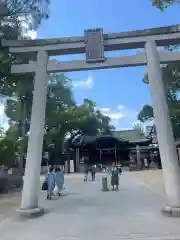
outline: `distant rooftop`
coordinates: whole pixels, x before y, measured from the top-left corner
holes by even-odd
[[[142,131],[138,129],[134,129],[132,130],[127,130],[113,131],[112,134],[107,135],[93,136],[89,136],[85,135],[75,139],[73,142],[73,144],[78,145],[80,144],[81,145],[91,144],[92,142],[97,141],[95,140],[99,138],[108,137],[117,138],[119,141],[133,143],[141,143],[146,142],[151,140],[147,138],[146,138],[144,134],[144,133],[140,132]]]
[[[133,129],[131,130],[124,130],[116,131],[112,132],[112,135],[118,138],[125,139],[123,140],[128,141],[132,143],[137,142],[141,141],[139,142],[147,141],[147,138],[146,138],[144,133],[139,129]]]

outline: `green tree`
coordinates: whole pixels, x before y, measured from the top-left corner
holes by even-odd
[[[31,16],[33,25],[32,26],[33,28],[37,28],[40,23],[41,23],[43,19],[47,19],[49,16],[49,8],[50,0],[5,0],[0,3],[0,7],[1,11],[0,12],[0,16],[15,16],[13,17],[22,16]]]
[[[7,113],[10,117],[11,127],[11,131],[8,132],[8,136],[14,136],[14,130],[18,134],[17,139],[12,138],[17,144],[23,148],[20,144],[24,142],[23,138],[24,140],[27,130],[26,132],[24,128],[26,123],[23,119],[28,118],[30,113],[28,110],[26,112],[26,107],[30,108],[32,100],[32,94],[28,95],[29,92],[32,91],[32,83],[33,79],[31,75],[22,75],[12,76],[10,71],[12,63],[21,62],[22,59],[18,59],[9,54],[8,49],[2,47],[0,42],[0,93],[5,95],[8,97],[7,110],[6,108]],[[32,19],[31,29],[32,28],[36,29],[43,19],[46,19],[49,15],[48,6],[50,2],[49,0],[20,0],[5,0],[0,2],[0,39],[6,39],[15,40],[19,38],[21,34],[20,29],[21,22],[19,16],[25,17],[26,16]],[[28,84],[28,86],[25,85]]]
[[[14,141],[11,134],[9,137],[9,135],[2,139],[0,139],[0,165],[4,165],[8,166],[13,165],[17,162],[16,161],[18,150],[18,145],[17,141]]]
[[[109,132],[113,127],[109,124],[110,119],[104,116],[98,111],[96,110],[95,103],[87,99],[84,102],[81,106],[77,106],[73,98],[71,84],[71,80],[67,78],[64,74],[50,74],[48,82],[47,105],[46,111],[45,128],[44,145],[47,146],[53,145],[55,149],[58,153],[62,153],[65,140],[68,135],[73,136],[78,133],[85,134],[97,134],[100,132]],[[29,129],[31,110],[32,102],[33,80],[33,76],[29,74],[19,75],[11,75],[10,70],[12,63],[19,63],[23,60],[15,58],[8,53],[7,49],[1,48],[0,53],[0,92],[4,94],[8,97],[6,109],[6,113],[9,119],[10,127],[6,135],[9,137],[11,136],[15,142],[19,145],[18,151],[26,151],[27,141],[27,136]],[[45,0],[37,1],[29,1],[25,0],[21,1],[15,1],[7,0],[5,2],[9,17],[4,17],[0,22],[0,37],[7,39],[17,39],[19,35],[19,27],[20,25],[19,18],[16,16],[20,13],[26,13],[31,15],[36,23],[34,27],[35,27],[40,23],[42,19],[48,16],[47,6],[50,2]],[[40,10],[43,3],[46,3],[43,9],[43,14]],[[20,143],[24,143],[24,146],[21,146]]]
[[[153,109],[151,105],[144,105],[140,111],[138,115],[138,120],[142,122],[145,122],[149,120],[153,120],[154,116],[153,111]]]
[[[141,134],[144,134],[143,126],[142,123],[137,123],[133,125],[133,129],[136,130],[140,131]]]
[[[178,3],[180,3],[180,1],[178,0],[150,0],[152,1],[152,5],[157,7],[158,8],[162,11],[166,8],[173,4]]]
[[[60,157],[63,151],[65,142],[68,134],[72,140],[77,134],[94,135],[105,132],[109,132],[114,128],[110,124],[110,119],[97,110],[95,103],[88,99],[85,99],[83,104],[77,106],[73,98],[72,90],[71,85],[71,80],[61,73],[62,74],[49,74],[48,86],[47,101],[46,113],[45,126],[44,147],[53,146],[53,150],[56,156]],[[21,119],[21,103],[20,98],[27,96],[26,97],[24,102],[26,111],[25,112],[26,126],[24,134],[24,141],[26,141],[26,136],[29,130],[30,117],[31,113],[32,97],[32,91],[33,87],[32,82],[27,78],[23,84],[19,84],[18,80],[11,89],[13,98],[12,98],[7,101],[6,112],[7,115],[10,120],[12,127],[9,129],[14,129],[16,132]]]
[[[142,122],[150,121],[154,119],[153,110],[152,106],[148,105],[144,105],[140,111],[138,116],[138,120],[140,120]],[[180,117],[178,116],[174,116],[170,115],[172,125],[173,129],[174,137],[176,138],[180,136]],[[148,106],[148,109],[145,107]]]
[[[166,91],[167,101],[169,108],[170,116],[172,123],[175,138],[180,135],[180,100],[179,96],[180,92],[180,67],[179,63],[175,63],[177,64],[171,64],[163,65],[162,68],[163,78]],[[144,105],[142,109],[140,111],[138,115],[138,119],[142,122],[144,122],[148,120],[152,120],[154,116],[152,106],[148,105]],[[144,83],[148,84],[148,77],[147,73],[146,73],[143,79]]]
[[[95,103],[89,100],[90,99],[85,99],[83,104],[77,106],[73,103],[69,108],[63,109],[63,106],[59,106],[57,110],[54,112],[54,117],[52,113],[45,118],[50,117],[53,124],[45,136],[47,145],[54,144],[54,151],[56,156],[60,157],[64,149],[69,147],[73,139],[79,134],[84,135],[96,135],[102,133],[106,131],[110,132],[114,128],[110,124],[110,120],[107,116],[107,118],[97,110],[96,111]],[[67,139],[67,135],[70,137]],[[51,110],[52,112],[52,107]]]

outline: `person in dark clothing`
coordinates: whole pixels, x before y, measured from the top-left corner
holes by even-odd
[[[96,169],[96,165],[93,165],[91,169],[92,182],[93,181],[95,180]]]
[[[111,173],[111,183],[112,189],[114,192],[115,189],[115,185],[116,187],[116,191],[118,191],[119,183],[119,173],[118,169],[115,164],[115,163],[112,164]]]
[[[87,182],[88,178],[89,169],[87,167],[84,172],[84,182]]]

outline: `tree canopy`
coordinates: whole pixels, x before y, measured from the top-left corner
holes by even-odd
[[[147,104],[143,106],[138,115],[138,120],[140,120],[142,122],[149,121],[147,120],[152,120],[154,117],[153,113],[153,109],[151,105],[147,105]]]
[[[88,99],[84,99],[84,102],[80,105],[77,104],[73,96],[72,81],[64,73],[48,74],[48,88],[47,99],[46,116],[44,130],[44,150],[51,149],[55,155],[59,159],[64,150],[76,135],[79,134],[94,135],[102,133],[109,133],[114,128],[110,123],[110,118],[102,114],[97,108],[95,103]],[[30,74],[12,75],[10,71],[11,64],[16,62],[20,63],[22,60],[9,54],[6,48],[0,48],[0,93],[7,97],[7,102],[5,111],[9,121],[9,128],[4,139],[0,141],[3,151],[0,151],[0,160],[2,155],[4,164],[5,159],[15,159],[17,153],[22,153],[26,155],[27,144],[30,124],[30,119],[33,94],[33,76]],[[38,10],[33,8],[33,5],[41,8],[43,2],[49,3],[49,1],[21,1],[24,5],[18,5],[18,1],[12,1],[15,4],[13,9],[12,5],[7,5],[8,9],[12,10],[10,18],[4,17],[0,22],[0,38],[13,39],[18,39],[20,32],[19,34],[20,19],[13,14],[27,10],[36,20],[45,18],[46,16],[41,14]],[[7,154],[11,152],[12,158]],[[38,25],[41,21],[37,21]],[[6,1],[10,4],[11,1]],[[46,10],[43,10],[45,15]],[[37,15],[35,18],[35,12]],[[27,61],[24,58],[23,61]]]
[[[41,23],[43,19],[47,19],[49,17],[50,11],[49,13],[49,8],[50,0],[3,0],[1,4],[0,2],[0,9],[1,7],[0,15],[3,16],[13,16],[18,17],[23,16],[23,17],[27,16],[32,20],[31,25],[32,28],[37,28],[40,23]]]
[[[166,8],[173,4],[178,3],[180,3],[180,1],[178,0],[150,0],[152,1],[152,5],[157,7],[158,8],[162,11]]]
[[[97,134],[110,132],[114,129],[110,122],[110,118],[102,114],[96,107],[95,103],[88,99],[84,99],[84,101],[81,105],[77,105],[73,97],[71,85],[71,80],[61,73],[62,74],[50,74],[49,76],[47,100],[46,116],[44,130],[45,130],[44,141],[44,148],[46,149],[51,146],[56,156],[60,157],[64,150],[66,143],[70,143],[77,134],[92,135],[97,135]],[[9,118],[10,125],[9,134],[12,128],[13,135],[17,131],[16,137],[17,137],[16,141],[20,141],[20,136],[26,142],[25,145],[27,148],[27,136],[29,131],[32,100],[33,81],[29,81],[30,79],[24,77],[24,82],[19,82],[11,89],[13,98],[11,98],[7,101],[6,112],[7,117]],[[25,118],[25,127],[23,136],[18,132],[22,127],[22,110],[24,110],[23,121]]]
[[[23,110],[23,113],[22,112],[24,101],[28,97],[28,105],[32,101],[31,96],[27,96],[28,92],[33,89],[31,83],[33,80],[32,76],[29,75],[25,76],[22,75],[12,76],[10,70],[12,63],[22,61],[9,54],[8,49],[2,47],[0,41],[0,94],[6,96],[7,100],[8,98],[6,109],[9,120],[10,128],[7,132],[5,138],[1,140],[0,153],[1,164],[5,162],[10,162],[10,160],[14,161],[16,156],[16,152],[22,152],[22,142],[27,141],[25,136],[26,132],[20,126],[28,121],[24,121],[26,117]],[[0,4],[0,40],[4,38],[5,39],[16,40],[23,36],[21,36],[21,22],[24,18],[28,21],[30,30],[36,29],[41,22],[49,16],[49,11],[48,6],[50,2],[49,0],[7,0],[3,0]],[[28,130],[28,125],[24,127]],[[11,153],[11,157],[10,157],[8,153]],[[28,110],[26,114],[29,114]]]
[[[175,138],[179,136],[180,134],[180,97],[179,99],[180,93],[180,63],[172,64],[171,63],[166,65],[161,66],[162,68],[163,78],[166,91],[167,101],[169,108],[170,116],[172,123]],[[138,119],[142,122],[144,122],[148,120],[152,120],[154,118],[153,109],[151,105],[147,104],[143,106],[138,115]],[[143,78],[143,82],[148,84],[148,77],[147,72]]]
[[[169,108],[170,116],[173,128],[175,138],[180,136],[180,131],[180,80],[180,64],[178,63],[169,63],[171,64],[161,65],[162,69],[164,84],[165,84],[167,100]],[[151,105],[145,104],[140,111],[138,115],[138,120],[142,121],[140,122],[145,122],[154,118],[153,109]],[[162,11],[173,4],[179,4],[180,2],[179,0],[151,0],[153,6],[157,7],[158,8]],[[169,51],[173,51],[179,49],[179,45],[174,45],[172,46],[166,46],[166,47]],[[144,83],[148,84],[148,75],[149,74],[145,73],[143,80]]]

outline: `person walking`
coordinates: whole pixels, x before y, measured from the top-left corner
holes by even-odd
[[[93,182],[95,180],[96,170],[96,165],[93,165],[91,170],[92,180]]]
[[[89,170],[88,168],[85,168],[84,175],[84,182],[87,182],[88,178],[88,174]]]
[[[45,180],[47,183],[47,199],[50,200],[51,200],[53,193],[53,191],[55,186],[56,180],[55,182],[55,177],[54,168],[51,166],[49,169],[49,170],[46,176]]]
[[[64,174],[62,170],[61,171],[61,167],[60,169],[59,167],[55,169],[55,186],[57,189],[57,193],[60,197],[60,192],[62,191],[64,182]]]

